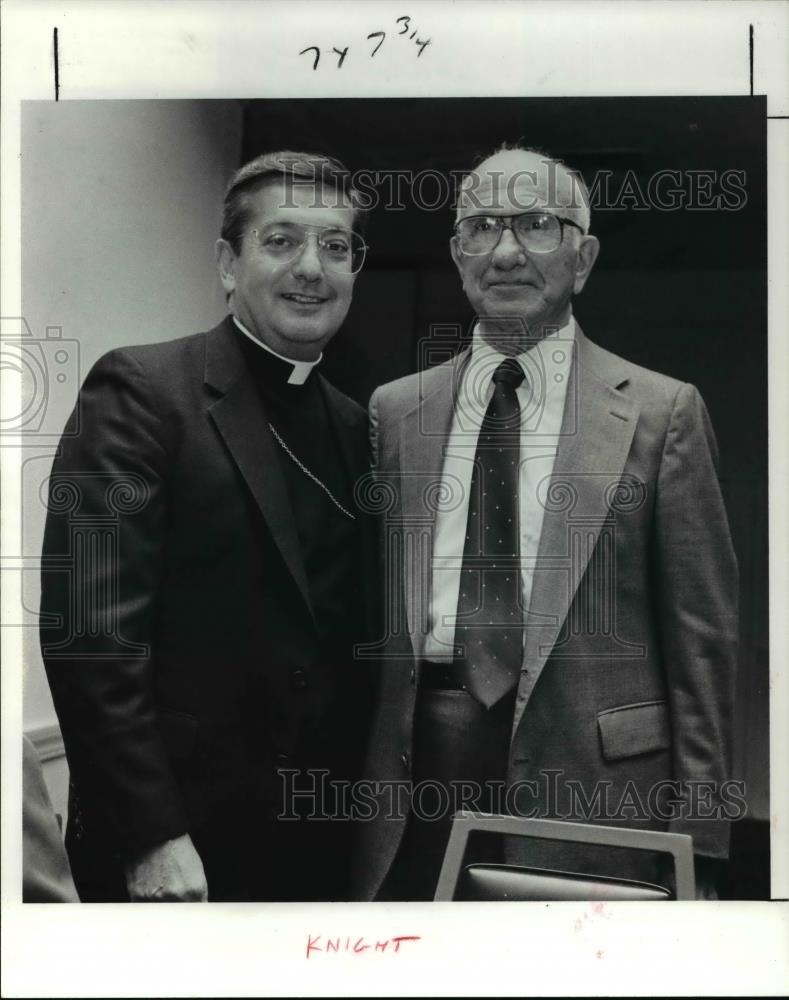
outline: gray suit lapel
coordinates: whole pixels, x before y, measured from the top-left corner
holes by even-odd
[[[451,429],[457,385],[469,353],[464,352],[444,364],[419,374],[419,403],[404,417],[400,435],[403,520],[403,577],[409,631],[417,663],[421,657],[429,625],[431,586],[432,541],[437,507],[440,500],[440,484],[445,452]]]
[[[575,357],[568,388],[561,434],[552,476],[541,493],[546,507],[534,574],[529,617],[525,633],[524,669],[521,674],[513,728],[515,733],[547,659],[552,651],[609,510],[612,497],[628,456],[639,413],[639,406],[615,387],[628,381],[624,371],[616,366],[615,359],[590,344],[578,328]],[[584,541],[580,546],[571,546],[572,535]]]

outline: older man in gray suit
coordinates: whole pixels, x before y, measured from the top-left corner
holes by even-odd
[[[600,245],[591,233],[588,193],[578,173],[536,151],[504,148],[480,164],[462,184],[450,251],[477,317],[471,347],[450,361],[377,389],[369,405],[377,475],[391,498],[386,523],[388,626],[379,700],[367,772],[379,791],[374,818],[364,825],[358,861],[358,898],[432,899],[453,812],[457,807],[690,833],[694,838],[700,895],[711,894],[711,873],[727,853],[731,801],[726,799],[736,647],[736,564],[716,473],[717,447],[704,404],[696,388],[637,366],[588,341],[573,316],[572,301],[589,279]],[[657,868],[565,844],[555,849],[528,847],[531,864],[658,880]],[[392,808],[392,786],[401,782],[413,792],[408,809]],[[524,860],[514,843],[507,846],[507,860]]]

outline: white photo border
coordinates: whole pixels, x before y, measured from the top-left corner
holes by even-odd
[[[59,99],[423,96],[637,96],[767,94],[768,158],[771,690],[772,903],[675,903],[667,912],[646,904],[512,904],[504,911],[483,904],[237,905],[138,907],[21,905],[20,900],[21,705],[20,629],[2,631],[3,883],[3,994],[8,996],[485,995],[781,994],[789,984],[787,933],[789,884],[787,769],[789,758],[789,628],[785,611],[789,590],[789,450],[782,429],[789,426],[787,314],[789,131],[789,6],[767,2],[529,2],[382,2],[327,4],[314,0],[62,0],[6,0],[3,6],[2,314],[20,315],[19,102],[54,99],[54,28],[58,29]],[[341,70],[312,66],[299,52],[308,45],[354,44],[401,15],[409,15],[432,42],[418,63],[391,46],[378,58],[349,58]],[[397,952],[306,956],[309,934],[332,934],[350,942],[416,935]],[[16,531],[20,495],[17,457],[2,449],[2,534]],[[2,581],[3,618],[19,604],[12,580]],[[3,392],[19,389],[4,372]],[[753,26],[752,78],[749,43]]]

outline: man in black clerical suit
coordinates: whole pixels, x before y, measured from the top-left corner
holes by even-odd
[[[217,259],[231,314],[211,332],[108,353],[89,372],[52,470],[42,576],[42,651],[65,742],[72,780],[67,844],[80,896],[85,900],[300,900],[344,898],[348,824],[332,820],[331,783],[354,777],[365,733],[365,669],[354,665],[353,645],[366,639],[369,601],[368,528],[354,501],[354,484],[367,467],[367,415],[316,372],[323,349],[346,317],[364,253],[359,199],[342,164],[323,156],[273,152],[240,168],[227,189]]]

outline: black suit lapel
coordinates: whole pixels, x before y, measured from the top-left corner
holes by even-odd
[[[375,622],[377,607],[377,591],[378,581],[376,521],[371,512],[360,505],[357,496],[357,485],[364,494],[362,479],[370,473],[370,467],[367,422],[356,415],[348,401],[339,391],[319,375],[319,382],[352,494],[352,509],[357,521],[359,543],[361,547],[360,570],[362,574],[362,599],[364,603],[365,627],[360,632],[360,636],[371,639],[375,638]]]
[[[272,435],[264,406],[252,380],[247,373],[237,339],[240,334],[233,327],[232,319],[228,318],[224,323],[206,335],[206,382],[221,394],[208,411],[260,509],[285,563],[297,586],[311,615],[313,611],[295,522],[282,468],[279,446]]]
[[[318,382],[329,417],[335,439],[337,443],[347,480],[353,489],[357,481],[368,469],[367,445],[365,429],[360,421],[354,421],[346,408],[350,406],[344,396],[321,376],[317,375]]]

